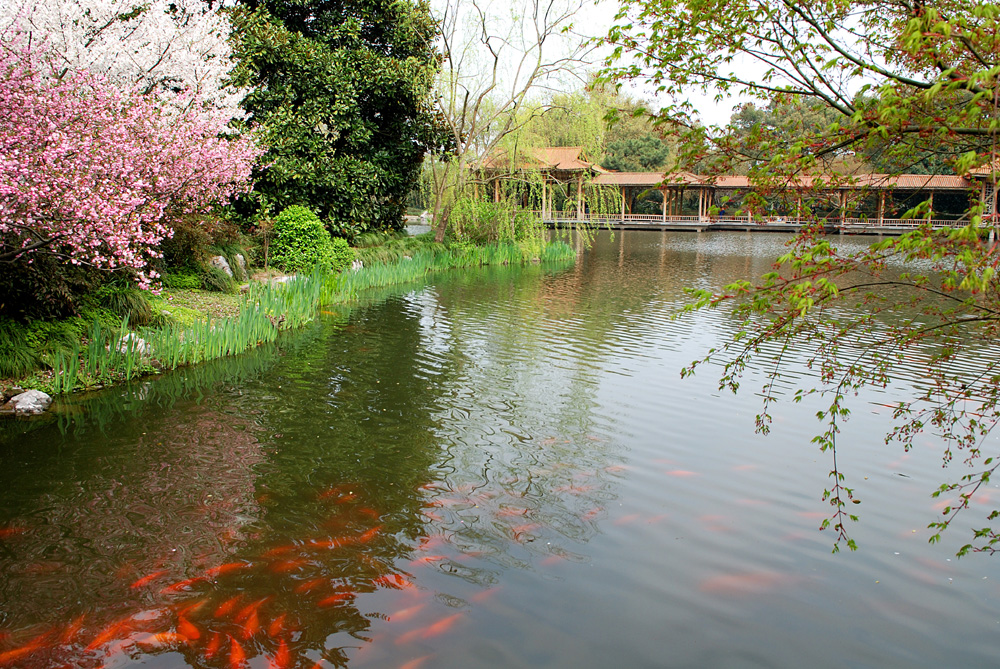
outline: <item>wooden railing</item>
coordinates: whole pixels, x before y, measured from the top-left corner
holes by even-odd
[[[718,216],[700,217],[692,215],[675,216],[656,214],[605,214],[590,212],[579,218],[575,212],[546,212],[544,220],[556,222],[583,222],[599,225],[603,224],[660,225],[689,225],[693,227],[700,227],[714,225],[755,225],[772,227],[781,226],[797,228],[808,222],[791,216],[777,216],[759,217],[752,219],[746,216]],[[827,219],[827,224],[839,228],[851,229],[892,228],[915,228],[924,223],[924,219],[885,218],[881,220],[870,218],[847,217]],[[945,219],[933,219],[929,222],[935,228],[958,227],[964,225],[964,222]],[[534,211],[535,214],[541,216],[541,211]]]

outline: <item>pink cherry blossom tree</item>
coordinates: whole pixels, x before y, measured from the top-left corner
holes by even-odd
[[[199,101],[213,109],[226,111],[231,118],[241,116],[239,105],[244,92],[227,84],[227,77],[233,64],[228,39],[231,27],[224,13],[210,10],[202,0],[4,0],[0,5],[0,40],[32,38],[45,41],[57,67],[57,73],[85,70],[102,75],[126,89],[137,87],[163,101],[174,101],[179,92],[195,92]]]
[[[59,65],[45,45],[17,37],[0,41],[7,47],[0,51],[0,261],[9,263],[41,253],[55,254],[70,263],[108,270],[132,269],[145,288],[156,275],[147,269],[149,259],[158,256],[157,245],[170,234],[169,217],[205,210],[214,203],[248,189],[250,169],[261,151],[250,136],[226,138],[228,115],[221,111],[208,116],[196,93],[183,92],[168,111],[152,97],[136,89],[123,91],[105,77],[74,69],[55,72]]]

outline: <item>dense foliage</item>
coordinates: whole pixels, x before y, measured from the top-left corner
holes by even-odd
[[[379,0],[375,2],[294,2],[245,0],[234,18],[240,63],[235,79],[252,90],[243,103],[250,127],[261,129],[268,151],[256,175],[257,207],[279,209],[295,204],[304,204],[337,229],[346,224],[361,228],[388,229],[401,227],[406,197],[415,181],[425,152],[433,139],[435,127],[428,96],[438,60],[434,45],[436,27],[424,2]]]
[[[274,265],[287,271],[310,270],[317,266],[328,269],[333,265],[335,253],[334,245],[328,232],[318,217],[306,207],[294,205],[285,209],[275,218],[273,227],[275,238],[272,246],[271,259]]]
[[[766,365],[765,406],[756,423],[761,431],[769,429],[768,407],[783,383],[799,386],[798,399],[814,393],[826,399],[819,417],[824,427],[814,441],[832,456],[831,486],[823,496],[831,505],[830,528],[853,549],[847,522],[856,519],[859,499],[836,460],[839,426],[849,415],[848,400],[862,387],[892,383],[902,355],[925,355],[928,379],[911,400],[898,403],[887,439],[912,448],[926,429],[945,439],[944,463],[960,460],[971,470],[933,493],[952,499],[932,528],[943,531],[961,511],[974,515],[969,501],[985,488],[1000,462],[993,430],[1000,422],[1000,363],[988,365],[973,376],[957,372],[954,363],[970,347],[993,347],[1000,330],[1000,289],[995,271],[1000,262],[1000,249],[992,241],[995,205],[997,136],[1000,131],[1000,8],[996,4],[835,0],[824,3],[761,0],[741,4],[720,0],[628,0],[607,39],[617,50],[605,76],[616,81],[641,80],[672,99],[659,119],[685,143],[680,167],[697,162],[723,171],[741,163],[761,192],[780,187],[798,173],[830,169],[831,162],[851,155],[878,156],[878,167],[903,173],[918,164],[963,175],[977,167],[985,201],[974,196],[960,229],[938,231],[926,226],[858,253],[844,253],[815,229],[806,230],[775,263],[775,270],[756,281],[740,281],[717,295],[698,290],[695,307],[730,305],[745,326],[728,346],[707,356],[726,363],[722,384],[736,391],[748,365]],[[691,92],[752,97],[769,111],[791,104],[815,117],[800,125],[794,142],[770,142],[767,155],[745,155],[738,122],[726,130],[698,124],[695,106],[686,98]],[[974,521],[974,539],[958,551],[996,550],[1000,536],[990,523],[1000,516],[995,509]],[[809,363],[821,376],[816,386],[787,371],[782,354],[791,345],[813,352]],[[915,218],[931,217],[929,200],[908,212]],[[779,124],[752,132],[776,138]]]
[[[0,56],[0,263],[31,262],[34,256],[50,254],[72,265],[133,272],[145,287],[154,274],[146,271],[148,260],[159,255],[158,244],[169,235],[168,217],[199,211],[248,188],[250,168],[259,152],[250,136],[228,139],[219,137],[226,128],[226,115],[206,116],[193,96],[185,109],[164,109],[152,98],[130,89],[123,91],[108,80],[84,71],[61,72],[62,61],[46,50],[35,47],[15,36]]]

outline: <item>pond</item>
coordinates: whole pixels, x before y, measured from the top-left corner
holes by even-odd
[[[717,367],[682,381],[679,369],[726,339],[733,326],[722,311],[673,320],[687,286],[713,287],[766,272],[787,238],[778,234],[606,232],[570,266],[491,269],[436,276],[426,285],[397,287],[356,306],[325,309],[312,324],[250,354],[63,401],[42,421],[0,425],[0,666],[33,667],[626,667],[923,667],[995,665],[1000,620],[1000,578],[995,557],[953,557],[973,526],[984,525],[985,507],[976,507],[934,546],[925,525],[939,517],[942,503],[929,496],[938,484],[964,473],[941,467],[940,444],[924,435],[910,453],[883,443],[891,405],[920,381],[920,360],[897,386],[860,396],[840,441],[840,464],[862,501],[852,533],[860,550],[831,555],[834,536],[818,527],[831,508],[820,499],[832,464],[813,444],[815,407],[779,401],[770,436],[753,434],[762,378],[752,369],[739,396],[717,390]]]

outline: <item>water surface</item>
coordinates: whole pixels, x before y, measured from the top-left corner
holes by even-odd
[[[910,454],[883,444],[890,404],[920,382],[920,355],[895,387],[861,396],[840,442],[840,464],[862,500],[855,553],[830,554],[834,536],[817,529],[830,510],[820,499],[832,463],[812,445],[815,407],[779,401],[769,437],[752,431],[763,377],[752,369],[739,397],[718,390],[713,368],[681,381],[678,370],[732,333],[723,311],[674,320],[686,286],[713,287],[766,272],[786,239],[776,235],[627,232],[604,235],[571,266],[494,269],[437,276],[426,285],[399,288],[354,307],[325,310],[312,325],[248,355],[61,402],[41,421],[3,425],[0,449],[0,666],[37,667],[419,667],[922,667],[994,665],[1000,613],[995,560],[983,555],[954,559],[967,527],[983,525],[987,507],[977,507],[937,545],[928,545],[926,525],[941,512],[930,491],[962,471],[941,470],[940,445],[927,435]]]

